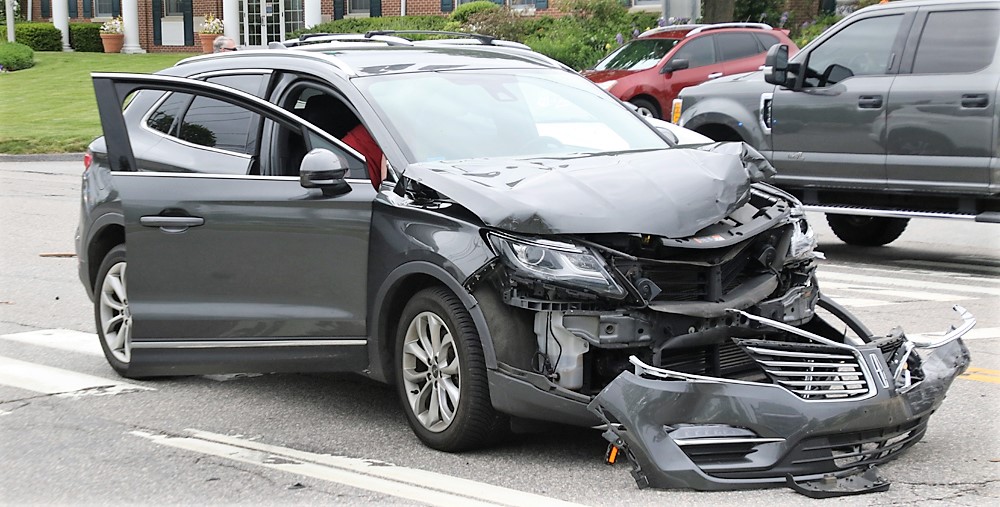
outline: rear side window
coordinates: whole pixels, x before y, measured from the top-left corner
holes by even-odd
[[[171,94],[149,117],[147,121],[147,126],[154,130],[176,137],[179,124],[178,119],[186,105],[190,100],[192,96],[181,94]]]
[[[740,59],[756,55],[761,53],[757,41],[751,33],[723,33],[715,36],[720,54],[720,61],[726,61]]]
[[[762,46],[765,51],[769,49],[774,45],[781,43],[777,36],[765,33],[754,33],[754,35],[760,42]]]
[[[197,97],[184,117],[179,129],[179,138],[192,143],[238,153],[252,154],[252,145],[249,141],[250,128],[257,116],[253,113],[240,107],[214,99],[203,97]]]
[[[689,61],[689,68],[698,67],[715,63],[715,46],[711,36],[703,36],[687,42],[677,50],[672,59],[685,59]]]
[[[966,73],[981,70],[992,62],[1000,30],[1000,10],[968,10],[966,11],[951,11],[931,12],[926,19],[917,49],[912,72],[924,74],[947,73]]]

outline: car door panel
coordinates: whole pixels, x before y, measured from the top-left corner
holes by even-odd
[[[322,189],[305,189],[295,177],[138,171],[121,111],[121,99],[139,88],[156,89],[202,95],[238,105],[288,128],[316,130],[295,116],[254,96],[220,86],[181,78],[119,74],[93,74],[115,188],[124,213],[134,345],[137,359],[143,350],[161,347],[245,347],[247,343],[309,342],[360,345],[363,350],[366,339],[366,268],[372,204],[376,194],[368,180],[349,180],[350,192],[326,196]],[[178,154],[177,163],[201,163],[196,145],[187,160]],[[224,370],[222,358],[203,365],[198,371]],[[350,354],[344,369],[358,370],[360,354]],[[219,156],[246,161],[247,155],[219,150]]]

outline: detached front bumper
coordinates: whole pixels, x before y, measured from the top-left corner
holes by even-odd
[[[840,375],[841,391],[824,391],[820,397],[808,389],[831,385],[831,368],[810,366],[832,361],[831,349],[812,344],[773,346],[771,357],[761,342],[749,343],[767,370],[792,364],[770,384],[692,375],[646,366],[634,357],[635,372],[625,372],[612,381],[587,407],[607,423],[606,438],[629,458],[633,466],[633,476],[640,487],[724,490],[837,481],[840,477],[892,459],[923,436],[930,416],[942,402],[952,381],[969,366],[969,352],[960,338],[975,323],[970,314],[956,306],[966,323],[934,344],[918,344],[902,336],[902,345],[889,353],[874,343],[842,349],[854,362],[851,376]]]

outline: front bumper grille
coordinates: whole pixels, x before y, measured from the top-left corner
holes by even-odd
[[[842,400],[866,398],[874,393],[874,388],[868,374],[868,367],[862,360],[859,352],[853,348],[813,344],[793,343],[746,339],[736,341],[762,368],[765,374],[774,382],[805,400]]]

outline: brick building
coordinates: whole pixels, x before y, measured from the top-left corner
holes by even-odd
[[[30,13],[29,18],[34,21],[50,21],[64,32],[64,47],[68,50],[68,22],[102,22],[121,15],[126,26],[124,52],[200,52],[198,30],[207,13],[224,19],[225,34],[233,38],[242,47],[265,47],[269,41],[282,41],[292,32],[330,20],[351,17],[416,15],[447,15],[457,6],[474,0],[15,0],[21,2],[21,12]],[[491,0],[530,14],[556,13],[550,7],[553,0]],[[795,21],[811,17],[822,0],[785,0]],[[625,0],[632,9],[659,11],[663,0]],[[702,0],[668,0],[678,5],[690,3],[696,13]]]

